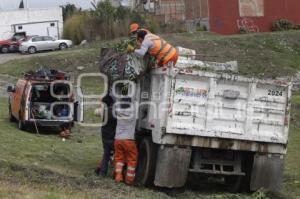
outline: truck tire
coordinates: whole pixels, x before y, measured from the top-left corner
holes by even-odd
[[[152,142],[151,137],[144,137],[139,146],[139,157],[137,171],[137,183],[142,186],[148,187],[153,186],[154,182],[156,164],[157,152],[157,145]]]
[[[8,46],[5,46],[1,47],[1,52],[4,53],[8,53],[9,51],[9,47]]]

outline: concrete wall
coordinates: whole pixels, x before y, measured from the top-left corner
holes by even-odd
[[[296,24],[300,24],[300,17],[299,13],[300,9],[300,1],[298,0],[234,0],[226,0],[226,4],[223,0],[209,0],[209,11],[210,31],[225,34],[235,34],[239,33],[238,24],[244,24],[249,30],[249,32],[267,32],[271,31],[271,23],[275,20],[282,18],[290,20]]]
[[[158,7],[156,10],[156,15],[160,16],[163,18],[166,23],[178,21],[185,21],[185,1],[183,0],[159,0]]]
[[[58,7],[58,8],[36,9],[12,10],[14,11],[0,11],[0,39],[4,39],[5,38],[14,31],[13,26],[16,24],[31,24],[43,22],[48,22],[57,21],[58,31],[59,29],[59,36],[62,37],[63,25],[62,8]],[[37,31],[37,35],[41,32],[37,29],[39,29],[39,25],[36,29]],[[29,34],[33,34],[35,33],[31,33]]]
[[[185,0],[185,1],[186,19],[189,20],[198,19],[207,18],[208,16],[208,0]]]

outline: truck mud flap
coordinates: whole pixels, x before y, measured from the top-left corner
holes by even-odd
[[[283,155],[271,154],[256,154],[254,157],[253,167],[251,175],[250,189],[251,191],[255,191],[261,188],[264,188],[269,190],[270,191],[275,192],[279,192],[281,185],[283,177],[284,161],[284,157]]]
[[[163,187],[173,188],[180,187],[184,186],[187,179],[189,168],[191,157],[191,153],[192,151],[190,147],[180,148],[172,146],[161,146],[158,150],[158,156],[157,160],[155,178],[154,183],[156,186]]]

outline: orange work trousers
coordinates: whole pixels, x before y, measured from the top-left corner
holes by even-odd
[[[134,183],[137,164],[138,156],[138,152],[136,144],[137,143],[133,140],[115,140],[114,144],[115,152],[115,178],[116,182],[120,182],[124,181],[123,173],[123,169],[126,164],[127,168],[125,182],[130,185]]]

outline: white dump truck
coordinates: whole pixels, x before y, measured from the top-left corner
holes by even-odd
[[[260,188],[264,188],[274,191],[279,191],[284,167],[284,158],[287,151],[290,111],[291,85],[290,81],[284,80],[261,80],[223,72],[216,72],[208,69],[200,70],[196,67],[182,67],[160,68],[154,69],[138,81],[135,98],[139,106],[139,112],[137,130],[137,135],[139,142],[139,163],[137,175],[137,179],[141,184],[172,188],[184,186],[189,173],[195,173],[220,176],[224,178],[226,183],[236,191],[242,187],[254,191]],[[217,67],[226,67],[226,64],[211,64]]]

